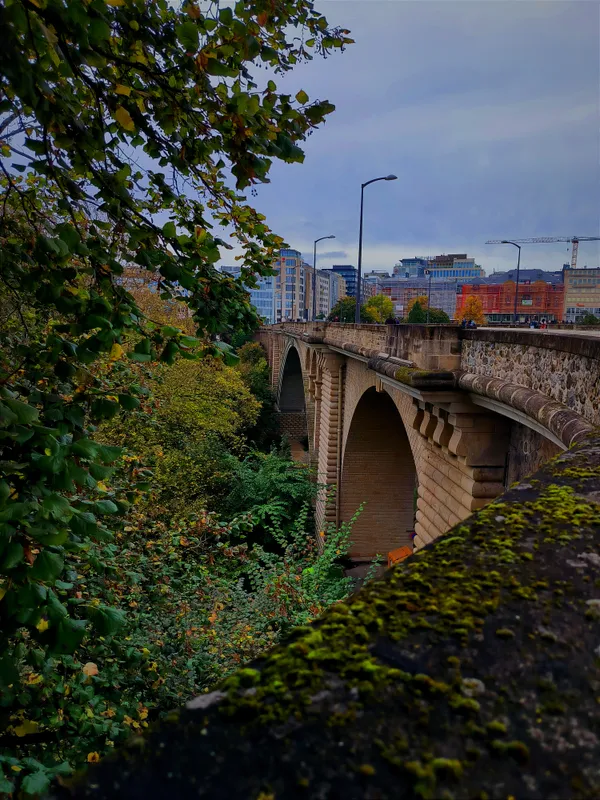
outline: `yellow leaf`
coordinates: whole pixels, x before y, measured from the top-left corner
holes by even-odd
[[[39,674],[34,673],[30,673],[26,678],[26,683],[29,685],[35,685],[43,681],[43,676]]]
[[[116,7],[124,6],[126,4],[125,0],[106,0],[107,5],[111,6]]]
[[[87,758],[88,763],[95,763],[99,762],[100,758],[100,756],[98,752],[92,752],[88,753]]]
[[[82,669],[84,674],[89,677],[93,676],[98,675],[99,671],[97,665],[92,662],[87,662]]]
[[[2,600],[6,593],[7,593],[8,589],[3,587],[0,587],[0,601]]]
[[[98,489],[103,492],[108,492],[108,488],[104,482],[101,481],[97,483],[97,489]]]
[[[25,720],[20,725],[14,728],[14,733],[19,737],[23,737],[29,734],[35,733],[39,728],[39,723],[33,721]]]
[[[131,116],[129,112],[123,106],[119,106],[115,113],[115,118],[118,123],[126,130],[131,132],[135,131],[135,125]]]
[[[121,84],[117,84],[115,89],[116,93],[116,94],[120,95],[129,96],[131,93],[131,87],[126,86]]]
[[[111,348],[110,353],[110,360],[114,361],[119,359],[123,354],[123,349],[121,345],[117,343],[114,343]]]
[[[37,623],[36,627],[38,631],[42,632],[46,631],[49,627],[49,623],[47,619],[43,618]]]

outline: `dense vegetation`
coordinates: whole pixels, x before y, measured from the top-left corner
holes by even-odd
[[[268,425],[268,404],[255,385],[258,364],[232,371],[235,360],[226,340],[256,324],[243,285],[266,273],[281,242],[240,192],[266,179],[273,158],[302,161],[300,144],[334,108],[328,102],[279,93],[274,77],[319,53],[324,55],[348,43],[347,31],[332,29],[308,0],[237,2],[233,8],[185,2],[180,9],[163,0],[6,0],[0,7],[0,81],[0,647],[0,793],[41,794],[54,774],[59,778],[86,760],[92,761],[154,716],[279,636],[289,624],[312,615],[346,589],[328,567],[344,534],[331,534],[321,557],[307,545],[309,478],[268,448],[276,434]],[[258,485],[294,486],[295,498],[246,506],[239,485],[251,472]],[[238,281],[215,271],[221,248],[230,246],[218,231],[235,237],[242,250],[243,272]],[[260,85],[252,73],[264,63],[271,69]]]
[[[339,300],[332,309],[327,318],[328,321],[347,323],[354,323],[356,310],[356,298],[352,297],[344,297]],[[369,311],[364,303],[361,304],[360,317],[362,323],[375,323],[376,320],[373,314]]]

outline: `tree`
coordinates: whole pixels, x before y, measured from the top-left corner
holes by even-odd
[[[422,295],[411,299],[408,303],[408,321],[415,322],[415,319],[410,320],[410,314],[417,302],[422,310],[425,312],[423,321],[435,324],[447,323],[451,322],[449,316],[441,309],[433,307],[429,308],[429,314],[426,313],[428,308],[428,299],[427,295]],[[420,320],[420,314],[417,315]]]
[[[433,307],[429,309],[429,322],[432,323],[441,324],[450,322],[450,318],[446,312],[441,309]]]
[[[426,321],[426,313],[421,306],[420,302],[417,300],[412,306],[407,318],[407,323],[413,323],[424,324]]]
[[[483,305],[482,301],[479,297],[472,295],[468,295],[465,300],[461,309],[456,315],[456,319],[460,322],[464,319],[468,321],[472,320],[476,323],[482,325],[486,324],[486,319],[483,313]]]
[[[332,309],[327,319],[330,321],[337,321],[345,323],[355,323],[356,298],[350,297],[345,297],[340,299]],[[362,323],[375,323],[376,321],[371,312],[366,307],[364,303],[361,306],[360,318]]]
[[[11,325],[0,328],[0,418],[2,474],[0,478],[0,688],[3,722],[30,696],[24,689],[26,676],[54,670],[52,657],[75,651],[86,636],[111,638],[123,617],[103,607],[81,605],[72,595],[65,577],[65,559],[75,552],[85,568],[89,543],[111,539],[136,495],[130,483],[119,485],[113,467],[121,451],[93,439],[98,423],[140,406],[143,387],[131,377],[128,365],[228,354],[228,347],[213,336],[250,328],[257,322],[244,288],[255,284],[255,275],[271,274],[272,259],[282,243],[240,192],[266,180],[273,159],[302,162],[301,144],[335,107],[323,99],[312,103],[302,89],[293,97],[279,91],[272,77],[259,85],[252,72],[266,64],[279,76],[318,53],[324,55],[351,42],[345,30],[331,28],[308,0],[246,3],[241,0],[232,7],[210,3],[207,10],[188,0],[178,9],[166,0],[133,3],[122,0],[15,0],[0,5],[3,39],[0,54],[0,231],[2,306],[7,295]],[[119,280],[129,266],[149,271],[161,301],[184,304],[191,310],[196,336],[190,336],[179,324],[156,322]],[[238,280],[215,270],[221,249],[231,247],[218,231],[234,236],[242,250],[243,268]]]
[[[365,304],[366,311],[374,318],[377,323],[383,323],[393,315],[393,305],[391,299],[385,295],[381,294],[369,298]]]
[[[411,298],[408,302],[407,309],[407,317],[410,312],[417,301],[422,309],[427,309],[428,305],[428,299],[427,295],[422,295],[415,297]]]
[[[592,313],[588,312],[583,317],[581,321],[583,325],[600,325],[600,319]]]

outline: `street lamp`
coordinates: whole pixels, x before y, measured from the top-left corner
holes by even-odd
[[[502,240],[501,244],[510,244],[518,248],[518,258],[517,267],[516,286],[514,308],[514,324],[517,325],[517,314],[518,300],[519,278],[520,266],[521,246],[514,242],[506,240]]]
[[[314,240],[313,261],[313,277],[312,286],[313,290],[312,305],[312,321],[314,321],[316,316],[316,247],[317,243],[323,240],[327,239],[331,239],[335,238],[335,235],[328,235]]]
[[[383,180],[387,181],[396,180],[397,176],[391,174],[386,176],[373,179],[361,184],[360,222],[359,233],[358,269],[356,296],[355,323],[360,324],[361,295],[362,283],[362,248],[363,226],[363,204],[364,188],[372,183]]]
[[[430,318],[430,307],[431,289],[432,269],[425,269],[424,274],[428,276],[428,295],[426,317],[426,323],[429,324]]]

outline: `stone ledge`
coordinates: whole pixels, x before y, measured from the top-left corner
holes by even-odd
[[[600,616],[600,434],[596,433],[546,465],[538,473],[409,558],[344,602],[335,605],[312,625],[295,630],[288,641],[222,683],[215,692],[202,696],[150,733],[89,770],[86,778],[72,789],[57,787],[52,798],[160,799],[165,798],[334,798],[491,798],[600,797],[600,742],[598,731]]]
[[[567,448],[588,435],[595,428],[592,424],[566,406],[537,391],[493,377],[463,372],[456,372],[456,385],[463,390],[496,400],[523,412],[527,416],[533,419],[556,436]]]

